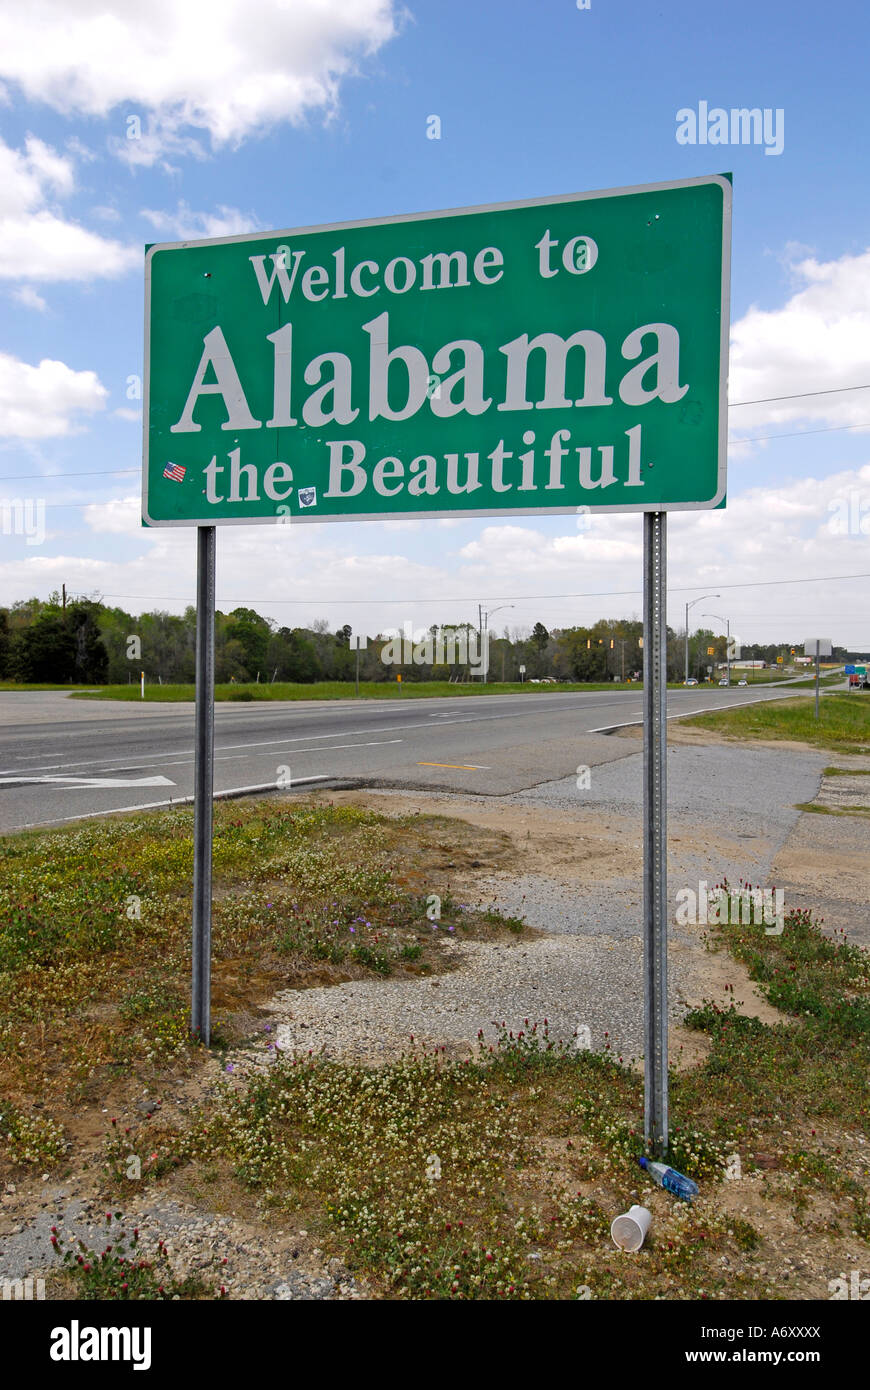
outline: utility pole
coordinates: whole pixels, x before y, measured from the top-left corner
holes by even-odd
[[[64,582],[62,585],[62,607],[63,613],[65,616],[66,602],[66,586]]]

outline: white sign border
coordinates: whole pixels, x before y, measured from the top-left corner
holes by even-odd
[[[657,511],[714,510],[725,498],[727,481],[728,394],[732,185],[729,178],[721,174],[549,197],[406,214],[196,240],[150,244],[145,257],[145,314],[143,408],[142,524],[150,528],[243,525],[294,526],[298,524],[437,519],[472,519],[529,515],[577,515],[576,506],[400,512],[364,514],[318,515],[297,514],[251,518],[220,518],[153,520],[148,514],[151,269],[151,259],[156,252],[294,237],[310,234],[389,225],[533,207],[541,207],[717,184],[723,189],[722,264],[720,316],[720,364],[717,490],[713,499],[705,502],[590,506],[589,515]]]

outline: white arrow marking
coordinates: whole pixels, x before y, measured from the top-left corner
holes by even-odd
[[[107,789],[137,787],[175,786],[171,780],[159,775],[145,778],[107,778],[64,776],[42,776],[38,777],[18,776],[0,778],[0,785],[17,784],[47,784],[62,785],[74,788],[86,788]]]

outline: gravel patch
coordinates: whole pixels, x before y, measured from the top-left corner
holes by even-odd
[[[264,1236],[263,1230],[229,1216],[203,1212],[176,1201],[133,1203],[123,1211],[123,1222],[106,1222],[104,1208],[89,1198],[70,1200],[63,1187],[45,1191],[38,1217],[12,1226],[0,1239],[0,1279],[43,1279],[43,1296],[49,1300],[62,1296],[58,1274],[62,1267],[62,1256],[56,1255],[51,1244],[52,1227],[56,1227],[64,1249],[76,1248],[79,1240],[99,1254],[110,1243],[117,1245],[120,1230],[139,1228],[138,1259],[154,1259],[159,1239],[164,1241],[175,1278],[195,1276],[217,1292],[223,1286],[229,1299],[290,1301],[343,1300],[362,1298],[366,1295],[339,1259],[326,1260],[308,1238],[308,1231],[275,1227]],[[1,1199],[6,1206],[14,1199],[14,1184]]]
[[[585,1040],[596,1050],[609,1046],[626,1060],[642,1053],[643,995],[640,936],[628,939],[553,935],[511,945],[465,942],[453,948],[460,959],[459,968],[435,979],[369,981],[279,994],[272,1002],[279,1050],[301,1053],[311,1052],[375,1063],[393,1058],[415,1046],[447,1046],[450,1052],[462,1056],[477,1048],[479,1031],[488,1045],[496,1041],[501,1023],[515,1033],[548,1019],[550,1037],[574,1044],[574,1033],[586,1026]],[[672,980],[672,1016],[676,1022],[682,1011],[679,1001],[680,979]]]

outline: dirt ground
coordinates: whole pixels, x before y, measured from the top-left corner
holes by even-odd
[[[389,816],[431,813],[458,823],[455,836],[445,838],[440,862],[426,862],[427,874],[436,869],[454,897],[470,902],[492,895],[492,882],[516,876],[517,866],[569,894],[579,886],[639,879],[643,860],[639,824],[605,809],[563,809],[489,798],[357,790],[311,793],[307,800],[364,806]],[[137,1203],[137,1214],[169,1238],[184,1267],[215,1273],[240,1298],[356,1298],[372,1293],[348,1277],[339,1260],[328,1261],[299,1220],[270,1231],[253,1210],[243,1210],[237,1192],[205,1185],[187,1174],[162,1183]],[[717,1202],[730,1212],[752,1221],[763,1237],[764,1275],[781,1298],[827,1298],[827,1281],[855,1266],[867,1249],[856,1239],[827,1232],[827,1213],[821,1205],[798,1223],[792,1218],[786,1178],[771,1155],[755,1155],[758,1169],[739,1182],[722,1184]],[[835,777],[825,777],[818,800],[819,812],[804,812],[776,855],[773,882],[788,885],[787,905],[823,906],[830,922],[864,923],[869,826],[863,815],[843,814],[843,795]],[[59,1187],[38,1178],[10,1185],[0,1197],[0,1240],[8,1256],[20,1250],[21,1274],[45,1268],[49,1222],[68,1204],[71,1227],[86,1228],[99,1177],[86,1166]],[[768,1022],[788,1021],[767,1003],[740,966],[723,951],[712,949],[703,927],[676,932],[668,947],[681,1010],[711,1000]],[[301,1008],[326,986],[345,1023],[356,1013],[361,1028],[374,991],[411,991],[415,981],[307,982],[294,994]],[[181,1116],[229,1079],[218,1060],[211,1059],[195,1077],[168,1083],[163,1096],[165,1111]],[[492,954],[504,973],[505,952],[526,970],[546,957],[548,945],[592,946],[581,938],[549,935],[544,922],[534,922],[535,931]],[[671,1063],[688,1068],[704,1058],[707,1035],[671,1027]],[[105,1099],[80,1118],[94,1133],[78,1135],[79,1144],[94,1154],[107,1124]],[[728,836],[700,827],[692,832],[692,848],[714,860]],[[726,742],[715,733],[671,725],[670,742],[692,744]],[[870,799],[870,777],[849,779],[849,807]],[[855,1162],[866,1158],[853,1134],[831,1136]],[[831,755],[831,762],[855,774],[870,766],[870,760]],[[480,975],[483,947],[469,950],[468,969]],[[448,977],[426,982],[433,999],[445,993]],[[128,1112],[155,1104],[146,1094],[122,1106]],[[599,934],[594,949],[616,950],[619,943]],[[240,1056],[247,1067],[258,1062],[250,1050]],[[277,1002],[264,997],[258,1006],[268,1012]],[[462,951],[451,975],[463,976]],[[650,1205],[666,1207],[665,1199],[654,1193]],[[617,737],[638,738],[639,730],[624,730]],[[542,1135],[542,1162],[549,1141]]]

